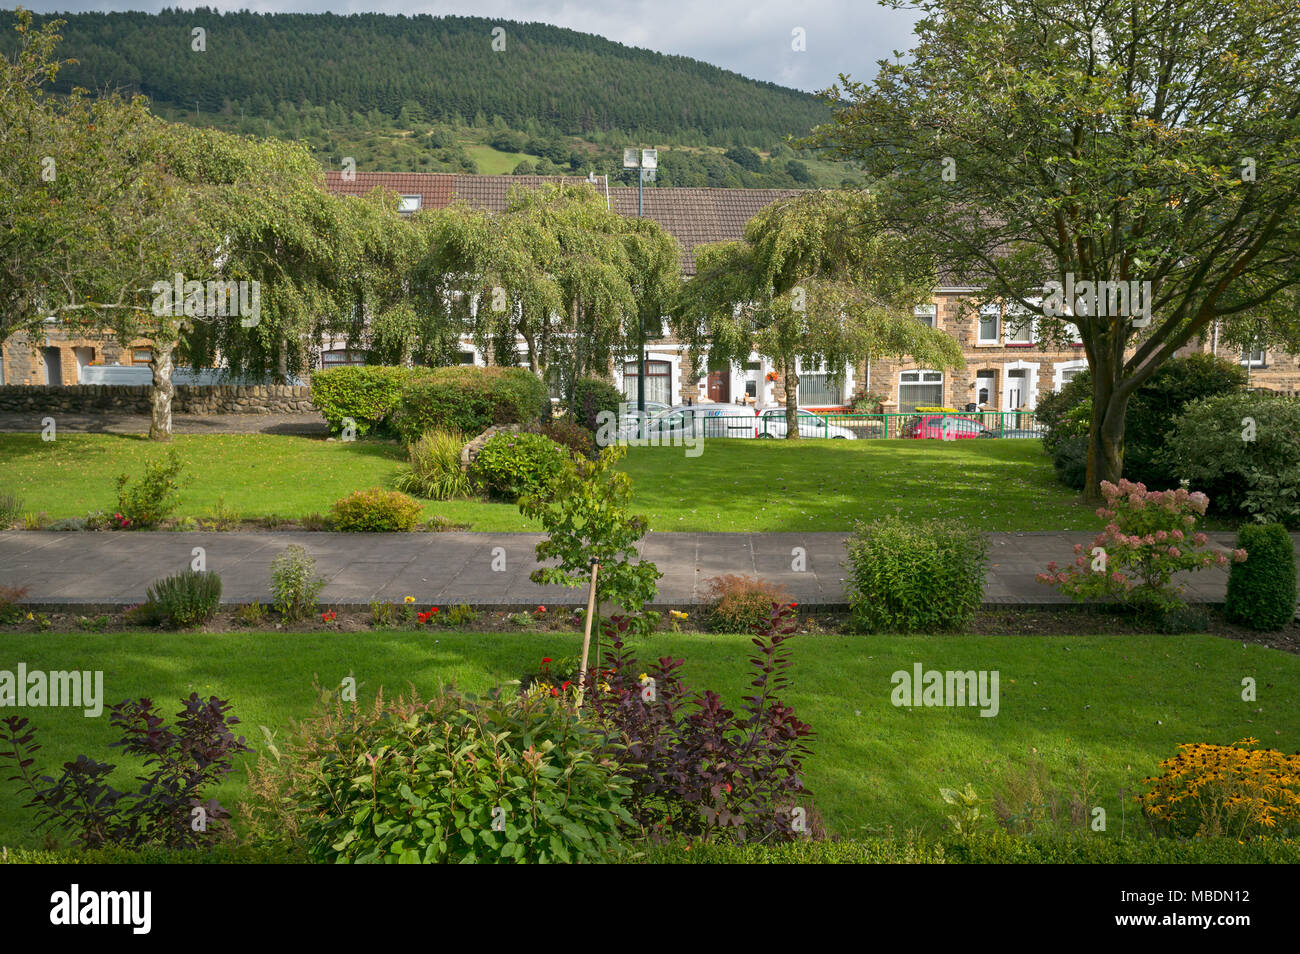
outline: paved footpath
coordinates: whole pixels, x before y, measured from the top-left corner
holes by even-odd
[[[318,413],[289,414],[283,413],[253,414],[178,414],[173,415],[173,434],[228,434],[257,433],[319,436],[328,435],[328,426]],[[43,417],[53,416],[61,432],[78,433],[145,434],[149,431],[151,420],[149,414],[133,414],[116,411],[94,411],[79,413],[35,411],[28,413],[0,412],[0,433],[41,433]]]
[[[300,543],[317,561],[317,573],[327,581],[319,601],[336,606],[365,606],[374,600],[400,602],[409,594],[422,605],[468,604],[484,608],[523,608],[543,604],[585,604],[585,590],[537,586],[527,578],[537,566],[533,552],[541,534],[437,533],[371,534],[308,532],[40,532],[13,530],[0,533],[0,585],[27,587],[27,602],[54,607],[111,607],[142,602],[149,582],[190,566],[194,547],[203,547],[207,568],[222,574],[224,604],[269,601],[270,562],[290,543]],[[655,608],[691,607],[705,600],[708,579],[726,573],[755,575],[785,586],[796,602],[831,609],[845,604],[845,533],[650,533],[641,541],[641,556],[656,563],[663,575]],[[1073,543],[1089,543],[1092,533],[990,533],[989,570],[984,590],[986,605],[1046,605],[1070,601],[1034,578],[1051,561],[1070,563]],[[1186,594],[1193,602],[1222,603],[1228,573],[1214,567],[1188,578]],[[1210,534],[1214,547],[1231,548],[1232,534]],[[1299,533],[1292,537],[1300,553]]]

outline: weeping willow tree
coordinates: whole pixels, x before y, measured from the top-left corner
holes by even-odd
[[[950,336],[914,320],[913,306],[930,298],[935,279],[930,265],[882,229],[874,201],[868,193],[837,190],[812,192],[768,206],[748,223],[743,240],[696,248],[697,276],[685,285],[673,309],[673,328],[695,355],[707,351],[711,365],[743,364],[753,351],[772,360],[783,372],[788,439],[797,439],[797,363],[825,363],[832,379],[841,379],[846,368],[868,358],[909,355],[929,367],[959,368],[963,363],[959,346]]]
[[[458,204],[423,217],[426,237],[412,274],[423,323],[470,335],[479,349],[504,365],[518,362],[517,347],[522,340],[531,369],[545,379],[550,371],[570,402],[576,381],[587,375],[605,376],[613,358],[633,353],[649,327],[665,314],[681,267],[678,244],[652,221],[627,219],[608,209],[604,198],[584,186],[547,186],[537,190],[519,189],[503,212],[494,215]]]

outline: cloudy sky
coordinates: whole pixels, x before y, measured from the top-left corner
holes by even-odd
[[[539,21],[600,35],[628,45],[694,57],[754,78],[812,91],[830,86],[843,71],[863,81],[875,75],[875,62],[909,47],[913,14],[877,6],[874,0],[466,0],[462,2],[422,2],[418,0],[353,0],[343,3],[326,0],[291,0],[271,3],[258,0],[205,0],[199,5],[224,10],[247,9],[258,12],[372,12],[402,14],[461,14],[524,21]],[[110,2],[90,2],[25,0],[22,5],[37,12],[137,10],[156,11],[166,7],[192,7],[179,0]],[[796,29],[802,29],[806,50],[794,50]]]

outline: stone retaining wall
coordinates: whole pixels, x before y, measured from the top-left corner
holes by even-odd
[[[25,413],[82,413],[98,411],[150,414],[149,386],[74,385],[70,386],[20,386],[0,386],[0,412]],[[173,402],[173,412],[184,414],[246,413],[250,414],[307,413],[314,411],[309,387],[280,385],[222,385],[218,386],[177,386]]]

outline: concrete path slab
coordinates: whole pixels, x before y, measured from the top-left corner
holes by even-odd
[[[143,601],[150,582],[190,566],[195,547],[203,548],[207,568],[221,573],[225,604],[270,600],[270,564],[290,544],[302,545],[317,561],[317,572],[326,582],[319,600],[329,606],[367,606],[373,599],[400,603],[409,594],[422,605],[468,604],[482,608],[524,609],[539,605],[584,605],[585,590],[533,584],[528,575],[538,567],[533,554],[542,534],[466,532],[369,534],[309,532],[41,532],[13,530],[0,533],[0,585],[26,587],[28,603],[71,609],[131,605]],[[785,587],[793,600],[810,607],[839,608],[846,604],[845,533],[649,533],[638,549],[662,571],[656,608],[690,608],[706,600],[710,578],[725,574],[756,575]],[[1051,561],[1070,563],[1074,543],[1090,543],[1092,533],[990,533],[989,568],[984,590],[985,605],[1051,605],[1071,602],[1034,578]],[[1222,603],[1226,587],[1227,570],[1212,568],[1182,580],[1193,602]],[[1213,548],[1230,550],[1233,534],[1210,534]],[[1292,536],[1300,554],[1300,533]]]

